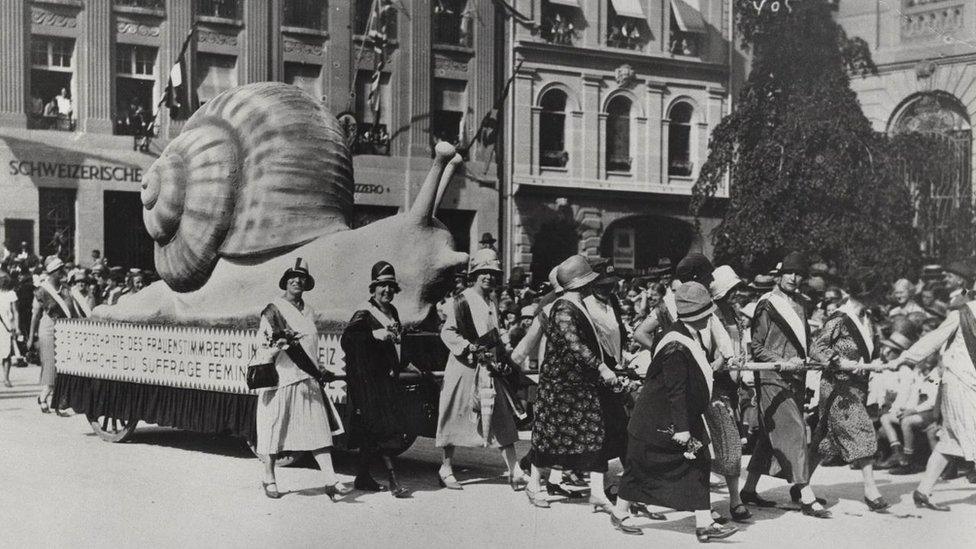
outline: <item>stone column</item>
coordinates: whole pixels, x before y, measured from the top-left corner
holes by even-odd
[[[667,184],[667,128],[665,106],[666,85],[659,81],[649,81],[647,85],[648,95],[648,147],[646,152],[648,156],[647,179],[651,184],[663,185]]]
[[[408,55],[410,95],[409,129],[410,154],[414,156],[429,157],[431,153],[431,138],[429,132],[430,127],[432,78],[431,33],[432,9],[429,0],[413,3],[409,23],[409,55]]]
[[[594,180],[605,176],[605,161],[602,156],[605,152],[605,146],[603,142],[605,135],[605,114],[600,104],[603,81],[602,75],[594,74],[583,74],[583,86],[582,109],[584,113],[583,124],[583,143],[580,152],[583,164],[582,178],[589,180]]]
[[[241,84],[245,84],[269,80],[271,75],[270,66],[270,49],[271,35],[278,37],[280,32],[269,32],[270,24],[270,13],[273,3],[267,2],[244,2],[243,6],[244,12],[244,35],[241,61],[243,62],[243,76]]]
[[[27,3],[20,0],[0,0],[0,57],[3,61],[0,65],[0,125],[23,128],[26,124],[27,54],[26,49],[29,28]]]
[[[533,70],[523,67],[516,76],[509,100],[514,102],[514,113],[510,122],[513,126],[512,159],[514,168],[513,172],[516,176],[529,174],[533,173],[533,162],[532,158],[533,136],[532,113],[534,90],[534,81],[537,73]]]
[[[533,175],[537,175],[541,173],[541,118],[542,106],[532,105],[530,108],[531,115],[530,117],[531,139],[528,145],[529,173]]]
[[[631,130],[633,159],[631,169],[632,176],[635,183],[639,182],[643,184],[647,184],[647,177],[644,176],[647,172],[648,157],[653,154],[653,150],[647,140],[647,134],[648,118],[645,116],[632,117],[633,122],[633,126]]]
[[[493,2],[476,2],[475,7],[478,11],[476,17],[480,19],[482,24],[474,23],[475,37],[474,76],[472,84],[469,88],[469,105],[474,104],[473,112],[469,112],[470,121],[469,126],[471,132],[475,131],[485,115],[490,112],[495,102],[496,89],[500,95],[501,85],[495,82],[495,16],[494,12],[496,8]],[[487,161],[489,156],[484,153],[490,148],[479,142],[475,151],[478,160]],[[470,133],[467,138],[474,139],[475,135]]]
[[[112,0],[89,0],[82,11],[83,23],[83,32],[80,38],[80,52],[77,73],[79,80],[78,97],[75,103],[75,109],[81,131],[112,134],[112,112],[114,104],[115,87],[113,82],[112,55],[114,29],[112,27]]]
[[[583,146],[584,140],[583,124],[584,116],[584,112],[579,110],[575,110],[568,113],[566,120],[567,127],[570,130],[567,135],[566,146],[569,157],[569,161],[567,165],[570,177],[575,180],[581,179],[583,172],[583,164],[585,155]]]
[[[271,31],[267,43],[268,79],[274,81],[282,81],[284,77],[283,66],[283,55],[282,34],[277,30],[281,28],[283,17],[283,13],[282,0],[269,0],[268,16]],[[332,14],[330,11],[329,18],[329,24],[332,25]]]
[[[166,87],[169,77],[169,72],[176,61],[183,43],[192,25],[194,15],[190,3],[183,0],[168,0],[166,6],[166,21],[163,27],[163,46],[159,56],[161,70],[164,74],[161,85]],[[173,120],[168,109],[166,109],[159,137],[174,137],[180,133],[185,120]],[[195,86],[193,75],[193,60],[195,49],[196,39],[194,38],[189,45],[185,58],[186,70],[191,88]],[[191,89],[191,95],[195,91]]]

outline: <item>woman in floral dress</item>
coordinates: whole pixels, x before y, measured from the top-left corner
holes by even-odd
[[[877,442],[873,422],[866,409],[868,386],[868,371],[843,371],[835,368],[824,370],[821,380],[818,423],[813,433],[811,445],[811,477],[814,469],[820,461],[843,462],[861,469],[864,483],[864,500],[871,511],[882,512],[889,507],[877,488],[873,473],[873,460],[877,450]],[[809,354],[813,360],[840,365],[871,361],[879,356],[880,345],[863,301],[871,295],[871,289],[863,277],[849,284],[847,301],[830,316],[814,341]]]

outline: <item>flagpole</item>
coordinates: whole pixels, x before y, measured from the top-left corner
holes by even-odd
[[[167,85],[165,90],[157,104],[154,112],[152,121],[147,128],[146,133],[149,134],[155,130],[161,110],[163,104],[169,99],[174,91],[171,85],[172,77],[172,66],[167,74]],[[183,42],[179,53],[173,66],[182,62],[191,40],[197,29],[197,22],[193,22]],[[190,74],[187,70],[187,89],[190,90]],[[188,92],[188,101],[192,103],[192,97]]]

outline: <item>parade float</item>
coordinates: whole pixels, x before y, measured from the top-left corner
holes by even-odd
[[[446,352],[431,329],[420,329],[435,304],[446,293],[458,267],[466,264],[467,254],[454,251],[452,236],[433,214],[461,159],[449,143],[437,144],[433,164],[409,210],[357,229],[351,229],[354,185],[350,153],[338,121],[321,102],[292,85],[259,82],[229,90],[200,108],[144,175],[141,193],[145,229],[155,242],[154,259],[161,280],[111,306],[98,306],[88,319],[58,321],[56,328],[57,379],[55,399],[87,417],[98,436],[110,442],[124,442],[139,421],[194,431],[236,435],[254,444],[256,394],[247,389],[246,368],[258,344],[256,332],[261,309],[279,293],[277,278],[299,258],[305,258],[318,284],[304,296],[318,314],[316,321],[320,334],[319,362],[341,379],[326,386],[326,393],[340,408],[344,402],[343,357],[338,338],[350,316],[366,301],[371,266],[381,259],[395,265],[402,289],[395,302],[404,326],[403,364],[411,363],[425,375],[400,373],[404,415],[411,431],[404,439],[404,450],[415,437],[434,434],[437,403],[436,371],[443,368]]]

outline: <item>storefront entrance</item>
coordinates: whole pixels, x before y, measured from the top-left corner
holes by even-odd
[[[103,196],[104,204],[104,255],[110,264],[130,268],[134,267],[150,270],[154,270],[153,242],[144,228],[142,216],[143,207],[138,192],[105,191]]]
[[[76,216],[75,206],[77,193],[77,189],[46,188],[42,186],[39,190],[39,254],[42,258],[56,253],[63,259],[68,259],[74,255]]]
[[[696,233],[692,225],[682,220],[662,215],[640,215],[617,220],[607,227],[601,238],[600,255],[607,258],[613,258],[618,269],[638,275],[644,274],[657,264],[659,259],[667,257],[675,264],[687,254],[695,241]]]

